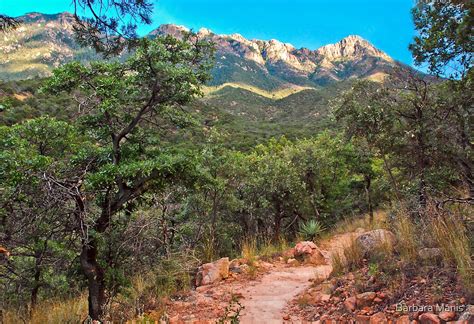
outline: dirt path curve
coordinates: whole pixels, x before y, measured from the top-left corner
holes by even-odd
[[[282,323],[282,311],[288,302],[312,284],[309,280],[316,277],[325,279],[329,276],[332,270],[332,266],[330,265],[291,267],[277,267],[257,281],[250,283],[239,292],[245,297],[241,300],[242,305],[245,307],[241,314],[240,323],[245,324],[264,324]],[[327,256],[330,261],[332,254],[341,252],[351,241],[355,233],[337,235],[321,245],[327,252]]]

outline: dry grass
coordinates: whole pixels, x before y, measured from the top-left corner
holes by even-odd
[[[282,238],[276,243],[274,243],[270,240],[265,240],[258,248],[258,252],[257,252],[260,257],[264,259],[271,259],[279,255],[290,248],[290,244],[283,238]]]
[[[374,218],[372,223],[368,214],[363,215],[359,217],[353,217],[347,218],[338,223],[329,231],[322,235],[324,238],[331,237],[335,235],[344,233],[353,232],[360,228],[362,228],[367,231],[377,229],[387,229],[388,225],[387,220],[387,215],[385,211],[375,211],[374,214]]]
[[[362,265],[362,261],[364,257],[364,253],[356,243],[354,237],[343,249],[340,253],[334,253],[331,259],[331,263],[333,267],[332,275],[336,276],[339,275],[356,270]]]
[[[245,84],[239,83],[225,83],[218,86],[207,86],[203,88],[204,95],[211,95],[216,92],[226,87],[240,88],[257,94],[264,97],[271,99],[281,99],[304,90],[311,89],[316,89],[313,87],[295,86],[287,87],[279,89],[272,91],[268,91],[260,88]]]
[[[31,318],[27,318],[26,314],[21,314],[11,310],[4,310],[3,315],[3,323],[27,323],[31,324],[58,323],[64,324],[73,323],[81,323],[86,319],[88,310],[87,296],[85,294],[75,298],[61,300],[40,302],[32,314]]]
[[[249,266],[255,263],[257,259],[258,253],[257,246],[257,242],[255,238],[246,238],[242,243],[242,257],[247,260]]]
[[[418,240],[419,236],[418,236],[416,224],[412,221],[408,213],[404,208],[400,208],[397,213],[394,225],[398,243],[397,248],[400,254],[401,260],[405,262],[411,263],[415,263],[417,261],[418,255],[419,244]]]
[[[428,230],[432,235],[442,252],[445,262],[455,265],[460,276],[467,289],[474,289],[474,278],[473,261],[471,255],[471,250],[468,231],[465,226],[462,217],[459,213],[450,213],[446,211],[437,210],[433,205],[429,207],[430,222],[427,226]]]

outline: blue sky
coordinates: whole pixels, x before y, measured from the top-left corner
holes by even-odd
[[[368,40],[394,58],[411,65],[412,59],[407,47],[415,34],[410,11],[414,0],[249,0],[234,1],[228,0],[160,0],[155,2],[154,20],[151,26],[140,27],[140,32],[145,33],[163,23],[177,23],[197,30],[201,27],[206,27],[217,33],[239,33],[247,38],[270,39],[274,38],[292,44],[296,47],[306,47],[314,49],[326,44],[333,43],[350,34],[357,34]],[[46,13],[54,13],[71,10],[70,0],[0,0],[0,12],[15,16],[34,11]]]

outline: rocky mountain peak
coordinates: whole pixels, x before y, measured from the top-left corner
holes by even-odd
[[[44,14],[36,12],[32,12],[24,15],[20,17],[20,20],[26,23],[44,23],[51,22],[68,23],[72,23],[74,19],[74,15],[68,12],[64,12],[56,14]]]
[[[202,37],[207,37],[212,35],[213,34],[214,34],[211,30],[203,27],[201,28],[200,28],[197,34]]]
[[[156,29],[149,33],[149,35],[154,36],[165,35],[169,35],[178,38],[182,37],[183,32],[189,32],[190,30],[186,27],[181,25],[171,24],[162,24]]]
[[[318,49],[296,48],[292,45],[275,39],[266,40],[248,39],[237,33],[227,35],[217,34],[206,28],[202,28],[197,32],[200,37],[212,41],[216,46],[216,64],[212,71],[213,79],[212,84],[217,85],[233,82],[268,89],[302,86],[307,87],[319,86],[353,78],[365,78],[388,73],[396,63],[387,55],[359,36],[351,35],[334,44],[327,45]],[[33,12],[19,18],[24,22],[19,28],[0,39],[0,64],[4,70],[0,74],[7,79],[15,79],[49,75],[52,68],[74,59],[86,61],[98,58],[92,49],[80,49],[75,40],[73,28],[74,16],[68,12],[50,15]],[[164,24],[151,32],[148,36],[170,35],[179,38],[190,30],[186,27],[174,24]]]
[[[316,52],[322,57],[330,61],[334,61],[342,59],[350,59],[361,58],[365,56],[377,57],[389,61],[393,61],[388,55],[376,48],[369,42],[361,37],[357,35],[349,35],[338,42],[334,44],[330,44],[319,48]]]

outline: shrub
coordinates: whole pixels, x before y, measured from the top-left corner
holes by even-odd
[[[299,234],[304,240],[313,241],[322,234],[325,230],[325,228],[319,221],[315,220],[310,220],[306,222],[301,224],[299,228]]]

